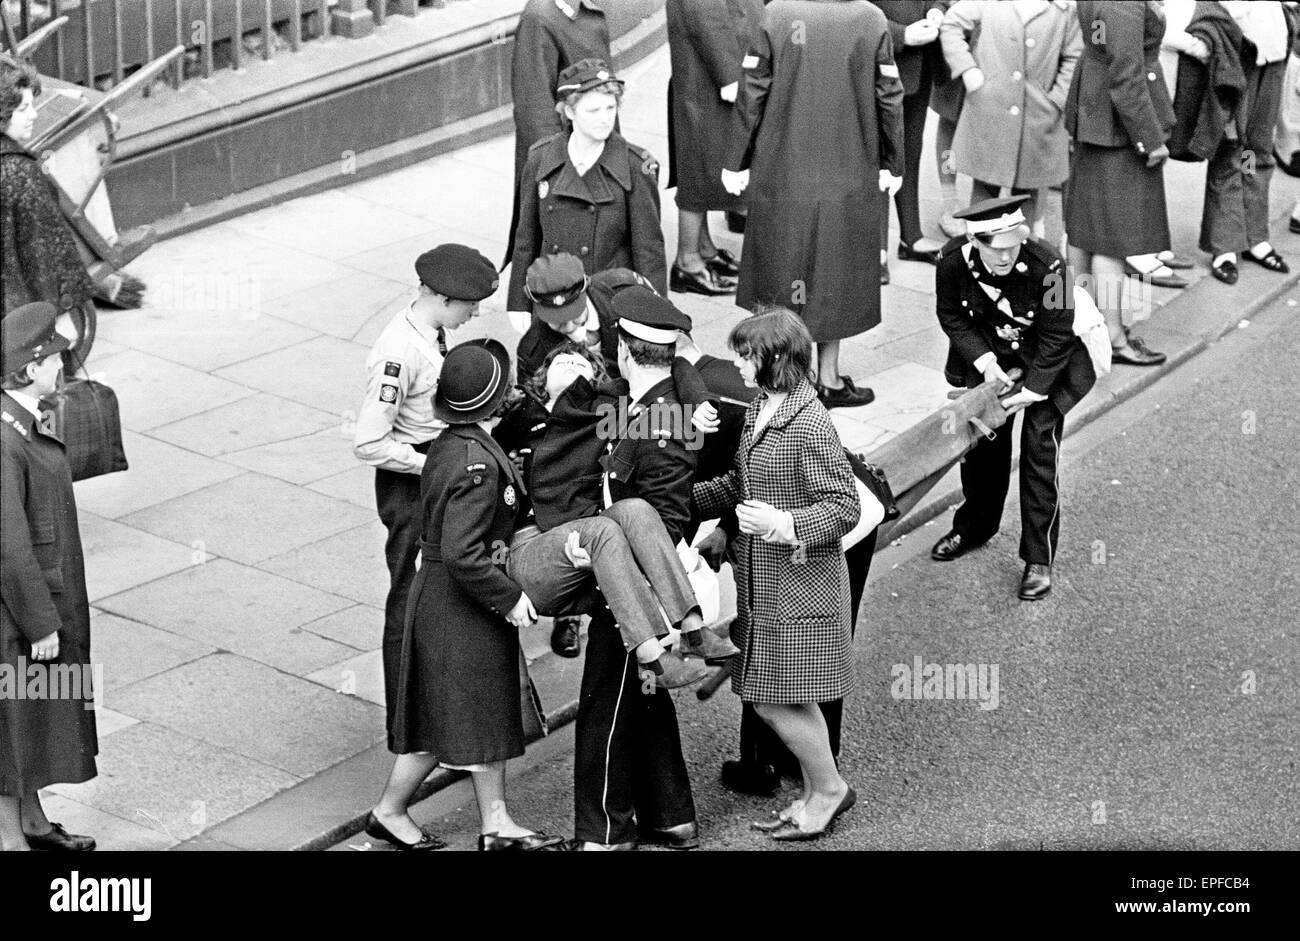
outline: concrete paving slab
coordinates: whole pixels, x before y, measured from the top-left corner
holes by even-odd
[[[875,351],[887,354],[901,360],[916,363],[931,369],[942,371],[949,351],[949,343],[946,335],[936,321],[934,325],[918,331],[910,335],[881,345]],[[883,369],[870,372],[884,372]]]
[[[92,658],[102,666],[105,691],[110,692],[140,680],[215,652],[214,646],[146,624],[95,609],[91,615]]]
[[[217,654],[139,682],[119,692],[117,707],[142,719],[298,777],[314,774],[373,745],[383,734],[383,709],[237,656]]]
[[[347,187],[347,193],[376,206],[389,207],[442,225],[453,219],[458,227],[486,237],[503,237],[511,215],[513,196],[513,159],[504,173],[500,166],[457,166],[454,173],[448,173],[444,162],[437,158],[395,173],[379,176]]]
[[[345,266],[405,284],[414,283],[414,264],[417,257],[425,251],[445,242],[457,242],[464,243],[469,236],[459,227],[447,224],[447,219],[436,225],[426,223],[424,231],[396,239],[386,236],[379,240],[369,243],[354,243],[355,252],[338,260]],[[494,261],[504,252],[505,232],[501,236],[501,248]]]
[[[166,307],[154,306],[115,313],[111,320],[111,336],[119,343],[166,360],[206,372],[247,359],[252,351],[269,351],[302,342],[316,335],[316,331],[262,312],[260,300],[250,288],[239,294],[235,293],[223,304],[223,295],[197,296],[192,304],[181,297]]]
[[[860,409],[837,409],[849,417],[855,417],[854,412],[862,413],[862,420],[891,431],[901,432],[946,404],[948,387],[941,370],[925,367],[915,363],[907,362],[873,376],[872,387],[876,394],[876,401]]]
[[[255,563],[356,526],[372,518],[360,508],[260,474],[248,473],[132,514],[122,520],[132,526],[240,562]]]
[[[132,822],[48,790],[41,793],[42,806],[50,819],[63,825],[68,832],[94,836],[99,851],[163,851],[177,845],[178,841],[147,825]]]
[[[242,472],[238,468],[143,434],[124,429],[123,446],[130,466],[126,472],[114,473],[76,482],[75,489],[78,508],[109,519],[114,519],[235,476]]]
[[[331,336],[320,336],[293,346],[256,357],[218,371],[216,375],[310,407],[342,415],[349,410],[355,410],[365,385],[364,363],[368,349],[362,345]]]
[[[372,467],[358,463],[351,469],[311,483],[307,488],[328,496],[374,511],[376,507],[375,494],[375,473]]]
[[[347,599],[220,558],[103,601],[100,608],[130,620],[140,621],[208,645],[240,654],[292,673],[307,673],[343,659],[352,651],[317,635],[294,630],[302,625],[350,606]]]
[[[200,547],[160,537],[132,526],[98,517],[89,513],[79,513],[79,524],[84,554],[88,595],[92,603],[205,561],[211,557]]]
[[[385,703],[385,689],[382,659],[382,651],[377,649],[356,655],[339,663],[308,674],[305,678],[341,695],[350,696],[383,707]]]
[[[264,570],[379,608],[384,606],[389,587],[389,577],[383,553],[387,532],[381,522],[373,518],[362,525],[264,560],[260,566]],[[349,507],[350,512],[363,512]]]
[[[384,612],[382,607],[357,604],[301,625],[301,630],[348,646],[360,651],[379,650],[382,639]]]
[[[385,311],[390,317],[398,310],[405,307],[416,291],[413,269],[408,279],[399,281],[360,271],[352,271],[339,278],[284,296],[268,303],[264,308],[267,314],[302,325],[318,332],[344,339],[353,339],[369,320]]]
[[[294,199],[232,219],[227,223],[231,228],[300,252],[336,261],[355,253],[356,247],[415,236],[430,229],[427,219],[354,196],[344,189],[332,189],[307,197]]]
[[[280,769],[149,722],[142,722],[102,741],[98,760],[99,777],[81,784],[59,784],[50,789],[58,795],[148,829],[173,842],[185,840],[296,783],[297,777]],[[232,690],[225,690],[222,698],[229,698]]]
[[[141,720],[116,711],[106,707],[96,709],[96,730],[98,739],[102,741],[106,737],[137,724]]]
[[[314,408],[273,395],[247,389],[248,397],[154,428],[152,436],[194,452],[213,457],[270,443],[304,436],[332,427],[341,427],[343,415]]]
[[[253,395],[254,390],[136,350],[130,350],[95,362],[94,374],[113,388],[119,400],[120,414],[124,429],[143,432],[180,420]]]
[[[325,429],[316,433],[233,452],[223,455],[222,461],[294,484],[308,484],[354,468],[358,463],[352,452],[352,422],[344,420],[337,427]]]

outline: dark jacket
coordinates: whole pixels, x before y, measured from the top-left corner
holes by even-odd
[[[733,105],[720,99],[720,89],[742,79],[742,63],[762,19],[763,6],[760,0],[668,0],[665,9],[673,75],[669,87],[669,137],[671,168],[668,188],[677,187],[677,206],[688,211],[733,210],[744,201],[725,192],[720,176],[736,118]]]
[[[815,341],[822,342],[855,336],[880,323],[880,219],[888,207],[878,185],[881,168],[903,175],[902,91],[885,16],[869,3],[828,0],[776,0],[766,8],[761,29],[751,49],[737,104],[742,122],[725,165],[732,170],[752,169],[746,236],[736,303],[748,309],[775,303],[795,311],[804,319]]]
[[[1108,2],[1101,0],[1078,0],[1077,11],[1085,48],[1076,67],[1065,110],[1066,129],[1075,141],[1106,147],[1132,146],[1143,155],[1159,148],[1166,140],[1175,118],[1158,57],[1165,27],[1164,16],[1154,3]]]
[[[535,144],[529,153],[520,183],[520,217],[515,241],[507,303],[507,310],[532,310],[524,290],[527,268],[540,255],[566,252],[581,258],[588,276],[612,268],[630,268],[644,276],[659,294],[667,293],[667,272],[664,243],[659,214],[658,165],[650,152],[629,143],[616,132],[611,135],[595,165],[583,176],[578,175],[567,154],[568,132],[560,133]]]
[[[648,280],[628,268],[614,268],[592,274],[588,287],[588,296],[598,316],[601,353],[611,374],[617,374],[617,318],[613,315],[612,300],[623,288],[634,285],[652,286]],[[563,343],[566,337],[537,318],[521,339],[517,349],[518,377],[521,383],[539,368],[551,350]]]
[[[35,301],[45,301],[55,304],[63,313],[91,302],[93,286],[77,247],[72,231],[60,208],[55,186],[42,170],[34,156],[6,135],[0,134],[0,276],[4,285],[0,296],[0,317],[16,308]]]
[[[875,0],[874,4],[884,13],[892,40],[895,61],[899,70],[905,97],[921,93],[929,94],[933,75],[947,71],[940,68],[943,57],[939,40],[920,46],[906,46],[905,33],[907,26],[925,19],[928,11],[933,8],[944,12],[945,4],[937,0]]]
[[[476,425],[457,425],[446,428],[430,445],[421,480],[421,565],[412,588],[402,644],[392,750],[398,753],[430,751],[447,763],[462,765],[504,760],[524,753],[524,737],[521,701],[528,701],[530,689],[521,694],[519,632],[504,619],[523,591],[505,572],[506,555],[513,532],[528,521],[530,506],[524,484],[506,456],[489,435]]]
[[[945,244],[936,274],[936,313],[951,346],[944,373],[951,385],[973,387],[983,382],[983,377],[974,367],[974,361],[988,352],[994,352],[1003,371],[1018,367],[1024,371],[1024,388],[1049,397],[1064,415],[1085,395],[1095,382],[1095,373],[1086,349],[1073,331],[1073,289],[1062,259],[1048,244],[1036,239],[1027,240],[1010,275],[995,279],[983,265],[976,249],[964,254],[964,236]],[[1008,303],[1009,311],[1002,308],[980,287],[981,283],[994,287]]]
[[[1179,54],[1176,90],[1174,102],[1175,123],[1168,142],[1171,158],[1186,161],[1207,160],[1214,154],[1223,138],[1228,123],[1232,121],[1246,88],[1246,78],[1241,55],[1244,38],[1238,25],[1223,7],[1215,2],[1199,2],[1185,32],[1203,41],[1211,51],[1210,59],[1205,64],[1186,54]]]
[[[73,485],[62,443],[42,428],[33,415],[5,393],[0,395],[0,664],[20,683],[27,683],[32,644],[58,632],[61,652],[51,666],[73,668],[82,681],[91,670],[90,615]],[[95,712],[86,706],[94,691],[83,682],[80,699],[0,697],[0,796],[26,795],[51,784],[84,782],[95,776],[97,747]]]

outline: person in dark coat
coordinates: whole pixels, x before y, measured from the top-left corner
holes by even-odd
[[[528,153],[533,144],[563,130],[563,123],[557,109],[556,85],[560,73],[575,63],[590,58],[612,61],[609,29],[603,5],[593,0],[528,0],[520,14],[514,39],[511,74],[512,106],[515,126],[514,199],[503,268],[511,262],[520,209],[519,184]]]
[[[0,275],[0,319],[16,308],[37,301],[49,301],[59,309],[62,331],[77,338],[72,347],[82,346],[81,355],[87,354],[95,315],[93,301],[94,287],[68,222],[62,213],[54,183],[45,175],[35,156],[22,144],[31,138],[37,115],[33,100],[39,89],[36,74],[28,67],[0,61]],[[65,356],[66,372],[71,376],[75,361],[72,354]]]
[[[479,850],[539,850],[563,841],[517,825],[507,810],[505,787],[506,761],[525,752],[520,685],[518,632],[537,618],[528,595],[504,571],[504,547],[530,514],[527,493],[515,468],[490,435],[511,385],[510,357],[500,342],[472,341],[452,349],[444,360],[435,397],[435,411],[448,427],[431,443],[422,475],[421,567],[412,586],[403,640],[393,744],[397,758],[384,793],[367,822],[366,833],[406,850],[437,850],[442,841],[421,832],[408,813],[409,802],[419,786],[437,764],[471,772],[481,820]]]
[[[741,651],[732,668],[732,689],[762,717],[799,760],[805,788],[799,798],[763,827],[774,840],[812,840],[824,835],[857,798],[837,769],[820,703],[844,698],[857,683],[850,643],[848,577],[841,541],[859,521],[861,506],[848,462],[827,411],[821,406],[807,377],[811,363],[811,337],[802,322],[790,311],[776,310],[744,320],[733,329],[728,340],[743,376],[764,391],[749,407],[734,468],[721,478],[697,483],[692,494],[702,516],[712,516],[734,507],[741,534],[736,547],[737,612],[731,636]]]
[[[1167,141],[1175,117],[1159,64],[1160,46],[1166,23],[1159,3],[1120,3],[1081,0],[1076,8],[1084,47],[1066,100],[1065,127],[1074,142],[1064,212],[1070,267],[1079,275],[1087,275],[1098,307],[1106,318],[1115,362],[1138,366],[1159,365],[1167,356],[1152,350],[1125,327],[1122,302],[1126,257],[1165,252],[1171,248],[1163,179],[1163,164],[1169,155]]]
[[[744,58],[763,15],[762,0],[668,0],[665,9],[672,68],[668,92],[671,166],[668,188],[677,187],[678,225],[678,250],[671,272],[670,288],[675,291],[714,295],[735,293],[739,263],[729,251],[716,248],[708,230],[708,211],[738,212],[744,203],[724,190],[720,176],[735,119],[734,110]]]
[[[1019,466],[1021,515],[1020,555],[1025,566],[1019,591],[1021,600],[1036,601],[1050,593],[1060,523],[1059,452],[1065,416],[1093,386],[1097,375],[1090,354],[1074,331],[1073,279],[1059,255],[1043,241],[1031,238],[1020,205],[1028,198],[1022,195],[984,201],[956,214],[967,221],[967,239],[954,239],[945,248],[937,270],[936,314],[951,346],[944,373],[951,385],[971,388],[989,380],[999,382],[1002,395],[1013,388],[1007,373],[1015,367],[1023,370],[1023,388],[1002,401],[1009,416],[1023,409]],[[964,501],[954,516],[953,529],[934,545],[932,559],[949,562],[988,541],[998,531],[1009,486],[1012,446],[1010,422],[991,440],[982,440],[960,464]]]
[[[544,254],[569,253],[581,258],[588,276],[615,267],[630,268],[645,277],[660,294],[666,293],[667,275],[663,236],[660,224],[657,163],[651,153],[626,141],[614,128],[623,84],[602,60],[587,59],[563,72],[556,89],[568,129],[536,143],[529,153],[520,184],[520,212],[506,306],[521,333],[530,325],[532,306],[524,291],[527,272],[534,260]]]
[[[724,183],[732,193],[743,192],[754,172],[737,304],[750,310],[771,304],[789,308],[802,317],[818,347],[818,393],[828,407],[865,405],[875,396],[838,373],[839,341],[861,334],[880,323],[880,217],[884,210],[882,190],[897,191],[904,168],[902,104],[903,89],[885,16],[871,4],[836,0],[777,0],[766,8],[760,31],[747,57],[736,110],[742,118],[724,169]]]
[[[54,783],[82,783],[96,776],[97,745],[88,600],[73,484],[63,444],[51,431],[39,400],[55,392],[67,339],[55,331],[57,310],[51,303],[37,302],[12,309],[0,324],[2,392],[0,396],[0,847],[4,849],[90,850],[96,845],[92,837],[71,834],[45,817],[38,791]],[[41,693],[33,695],[33,673],[43,678]],[[16,684],[27,684],[23,695],[17,695]]]

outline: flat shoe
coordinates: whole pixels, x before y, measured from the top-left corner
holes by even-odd
[[[1248,251],[1244,253],[1244,257],[1261,266],[1271,271],[1279,273],[1289,273],[1289,267],[1283,258],[1274,250],[1270,250],[1262,259],[1258,258]]]
[[[1300,234],[1300,220],[1293,217],[1289,219],[1288,228],[1290,232]]]
[[[535,832],[517,837],[501,837],[498,833],[481,834],[478,843],[478,851],[535,851],[548,849],[553,847],[561,849],[565,848],[565,839],[561,837]]]
[[[1163,269],[1169,273],[1163,274],[1157,274],[1162,268],[1157,268],[1153,272],[1143,273],[1135,267],[1126,262],[1125,266],[1126,274],[1137,278],[1155,286],[1171,288],[1185,288],[1190,284],[1186,279],[1173,273],[1169,266],[1162,264]]]
[[[1219,265],[1211,267],[1211,272],[1214,277],[1224,283],[1231,285],[1236,284],[1238,279],[1239,274],[1238,269],[1235,263],[1231,261],[1224,261]]]
[[[740,269],[739,261],[729,250],[718,248],[716,254],[704,260],[707,267],[717,274],[730,278],[734,278],[738,276]]]
[[[1152,366],[1164,363],[1167,359],[1166,354],[1153,351],[1149,349],[1137,338],[1130,338],[1129,343],[1122,347],[1112,347],[1112,362],[1138,366]]]
[[[699,272],[689,272],[675,264],[671,268],[669,288],[672,293],[693,293],[709,296],[722,296],[736,293],[737,285],[734,279],[722,277],[709,268]]]
[[[390,843],[399,850],[406,851],[431,851],[445,848],[446,844],[440,838],[423,832],[421,839],[414,845],[401,840],[388,830],[376,817],[372,811],[368,817],[364,831],[367,835],[375,839]]]
[[[832,389],[818,384],[816,388],[819,399],[827,409],[839,407],[860,407],[871,403],[875,398],[873,390],[868,387],[857,387],[849,377],[840,376],[843,384],[840,388]]]
[[[939,253],[938,251],[919,251],[905,244],[900,242],[897,248],[897,255],[900,260],[905,260],[918,261],[937,266]]]
[[[766,821],[755,821],[751,822],[751,828],[758,831],[770,833],[782,828],[782,827],[791,822],[789,817],[782,816],[781,812],[775,811],[772,812],[774,819]],[[803,800],[793,802],[790,809],[795,809],[797,805],[803,805]]]
[[[93,851],[97,844],[93,837],[83,835],[69,834],[60,823],[51,822],[51,830],[43,834],[23,834],[30,849],[35,851],[80,852]]]
[[[815,840],[831,832],[838,818],[856,803],[857,795],[851,786],[844,797],[822,829],[814,831],[802,830],[794,821],[786,820],[783,826],[770,832],[770,838],[779,841],[808,841]]]

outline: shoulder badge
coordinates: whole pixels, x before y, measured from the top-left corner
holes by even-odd
[[[503,500],[506,505],[512,507],[516,505],[516,493],[512,484],[508,484],[503,491]]]
[[[538,185],[538,199],[546,199],[549,193],[549,182],[546,180],[542,180]]]
[[[401,363],[392,361],[386,361],[384,368],[384,375],[388,377],[397,377],[400,375],[401,367]]]
[[[380,386],[379,395],[380,401],[389,404],[397,402],[397,393],[398,391],[396,386],[385,383]]]
[[[483,462],[477,462],[466,465],[467,472],[472,474],[481,471],[486,470],[486,464]]]
[[[12,427],[22,436],[26,438],[28,434],[23,425],[16,420],[8,411],[0,411],[0,419]]]

